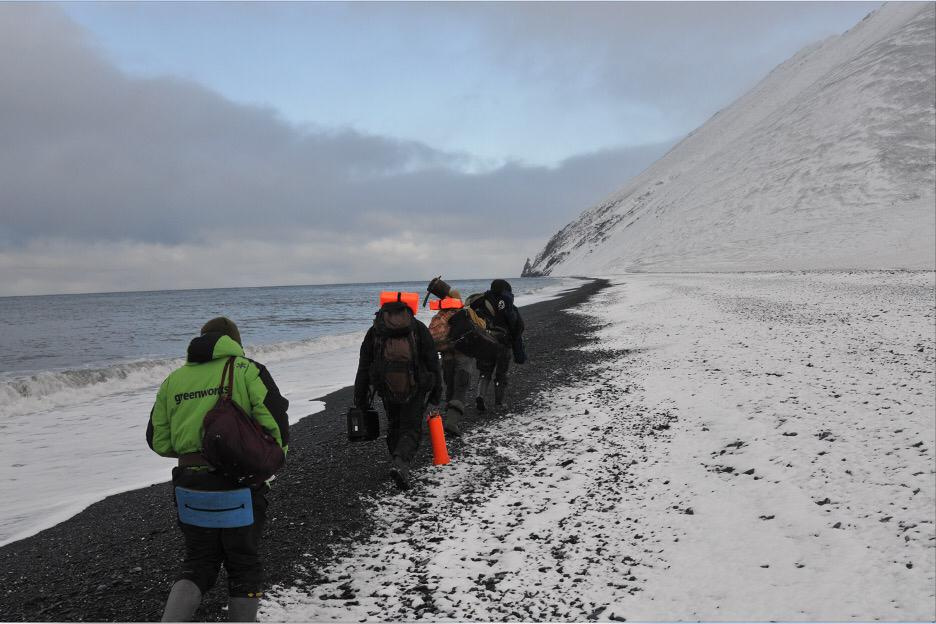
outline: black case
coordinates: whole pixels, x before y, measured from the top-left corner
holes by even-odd
[[[352,442],[376,440],[379,436],[380,432],[379,416],[377,410],[372,407],[364,410],[351,406],[347,414],[348,440]]]

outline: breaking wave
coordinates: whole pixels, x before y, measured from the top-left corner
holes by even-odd
[[[131,400],[135,394],[147,391],[147,403],[152,399],[151,394],[167,375],[185,361],[181,358],[160,358],[120,362],[111,366],[30,373],[0,373],[0,430],[9,418],[88,403],[88,411],[93,413],[95,402],[121,395],[121,401]],[[345,349],[352,351],[355,358],[364,331],[354,331],[337,334],[330,334],[302,340],[261,345],[248,345],[245,355],[267,365]],[[562,278],[541,286],[527,285],[518,291],[517,304],[522,305],[550,298],[573,285],[577,280],[570,278]],[[433,314],[427,308],[420,309],[419,318],[427,323]]]
[[[133,393],[156,388],[170,372],[184,363],[183,357],[125,362],[106,367],[42,372],[26,375],[0,376],[0,419],[84,403],[120,394]],[[246,349],[246,356],[267,364],[343,349],[357,349],[364,332],[351,332],[342,334],[322,336],[299,341],[254,346]]]

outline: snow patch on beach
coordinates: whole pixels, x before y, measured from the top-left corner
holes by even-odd
[[[620,408],[602,409],[603,398],[624,390],[624,382],[612,369],[571,395],[550,396],[550,408],[526,414],[511,414],[489,428],[467,436],[452,465],[424,470],[421,484],[410,494],[385,496],[371,502],[371,517],[378,526],[372,539],[298,587],[275,589],[262,608],[265,621],[377,620],[581,620],[593,615],[605,621],[620,606],[607,608],[608,586],[594,583],[594,578],[614,579],[613,591],[625,595],[640,591],[640,581],[656,560],[655,527],[644,524],[635,504],[642,497],[628,473],[633,463],[650,459],[647,445],[655,441],[647,422],[656,421],[661,430],[670,417],[664,413],[631,417]]]
[[[626,373],[640,386],[644,405],[668,405],[679,418],[665,460],[651,471],[670,483],[650,483],[660,520],[680,538],[665,549],[666,568],[656,568],[648,578],[646,600],[636,602],[629,616],[634,619],[931,620],[936,616],[936,458],[936,368],[934,326],[934,273],[861,273],[629,276],[617,287],[599,294],[594,303],[610,324],[598,336],[604,347],[638,348]],[[676,499],[693,508],[692,516],[672,512]]]
[[[424,469],[414,491],[367,501],[375,531],[365,542],[344,544],[337,559],[322,570],[298,569],[294,586],[274,588],[261,608],[264,621],[379,620],[806,620],[934,619],[936,480],[934,278],[932,273],[816,273],[812,274],[630,275],[583,306],[579,313],[596,315],[603,325],[593,346],[605,360],[576,385],[543,392],[537,408],[472,431],[449,466]]]

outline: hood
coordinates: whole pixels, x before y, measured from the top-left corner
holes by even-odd
[[[500,279],[496,279],[491,282],[490,290],[496,293],[500,294],[513,291],[510,285],[506,280]]]
[[[243,348],[230,337],[219,332],[209,332],[193,339],[188,346],[187,357],[187,363],[201,363],[232,356],[244,356]]]
[[[511,307],[514,303],[514,294],[510,291],[498,292],[490,290],[485,293],[485,294],[492,303],[497,307],[501,309],[499,305],[497,305],[499,301],[503,301],[506,307]]]

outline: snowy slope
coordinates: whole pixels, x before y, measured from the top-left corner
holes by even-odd
[[[528,269],[532,274],[600,274],[630,271],[747,270],[858,268],[933,268],[936,264],[936,153],[936,110],[936,30],[933,3],[891,3],[880,8],[846,33],[803,50],[778,67],[747,94],[709,120],[618,193],[589,210],[553,237]]]

